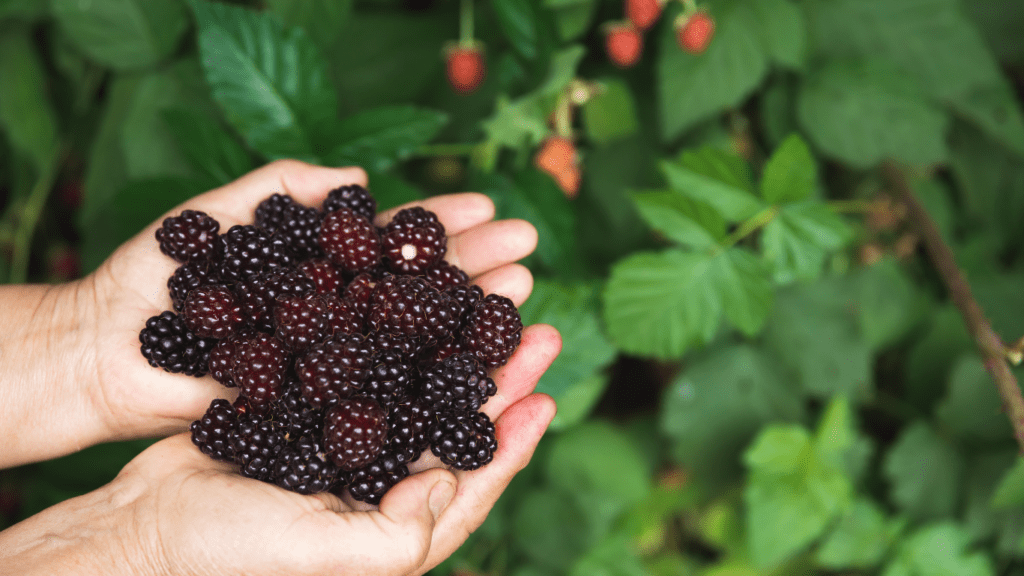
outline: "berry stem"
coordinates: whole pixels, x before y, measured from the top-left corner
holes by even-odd
[[[58,145],[52,152],[48,161],[42,170],[22,208],[17,227],[14,234],[13,254],[10,272],[9,282],[13,284],[21,284],[27,281],[31,245],[35,230],[48,196],[54,184],[61,161],[64,155],[62,146]]]
[[[560,95],[556,105],[555,114],[555,131],[557,135],[568,140],[572,140],[572,105],[570,92],[566,90]]]
[[[460,39],[459,44],[463,47],[472,47],[474,44],[474,5],[473,0],[462,0],[460,10]]]
[[[755,232],[759,230],[771,222],[779,214],[779,208],[775,206],[769,206],[742,223],[730,234],[722,244],[713,250],[712,255],[717,255],[727,250]]]
[[[908,182],[903,169],[889,160],[882,168],[885,178],[901,198],[907,209],[908,220],[917,230],[932,261],[946,286],[950,298],[957,307],[983,358],[984,366],[994,381],[1014,431],[1015,437],[1022,453],[1024,453],[1024,397],[1016,379],[1008,364],[1007,348],[992,328],[982,309],[973,295],[969,284],[932,218],[917,198]]]
[[[698,11],[696,0],[680,0],[684,7],[683,14],[687,17]]]

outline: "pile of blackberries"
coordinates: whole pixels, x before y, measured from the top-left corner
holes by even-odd
[[[520,342],[523,323],[509,298],[484,294],[461,269],[444,262],[448,236],[435,214],[420,207],[401,210],[381,229],[373,224],[378,203],[362,186],[344,186],[330,192],[320,209],[301,205],[286,195],[274,194],[257,206],[254,225],[237,225],[220,235],[218,222],[203,212],[188,210],[165,220],[155,234],[162,252],[182,264],[167,282],[174,309],[150,318],[140,333],[141,353],[153,366],[198,377],[209,375],[222,384],[240,390],[236,402],[217,399],[191,427],[192,441],[209,457],[238,464],[241,474],[303,494],[348,491],[355,499],[377,504],[385,492],[409,473],[407,466],[428,448],[450,467],[468,471],[489,463],[497,446],[493,422],[479,409],[497,390],[487,371],[505,364]]]

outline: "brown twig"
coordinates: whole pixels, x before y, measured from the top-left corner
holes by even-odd
[[[906,206],[908,219],[917,230],[934,265],[943,279],[951,299],[959,310],[982,355],[985,367],[995,383],[1014,431],[1017,442],[1024,454],[1024,396],[1007,362],[1007,348],[995,332],[973,295],[969,284],[958,266],[950,249],[942,237],[936,225],[921,203],[917,199],[901,168],[893,162],[883,164],[884,175]]]

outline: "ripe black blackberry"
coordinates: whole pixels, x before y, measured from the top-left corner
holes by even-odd
[[[303,395],[314,408],[325,408],[333,405],[339,401],[350,397],[361,389],[370,372],[373,351],[361,335],[339,333],[310,349],[307,353],[296,360],[295,371],[302,384]]]
[[[392,349],[383,349],[375,352],[372,358],[368,377],[363,384],[360,394],[374,399],[387,410],[395,402],[397,395],[406,391],[411,385],[412,367],[405,361],[403,356],[399,351]]]
[[[327,258],[313,258],[302,262],[297,266],[298,270],[314,281],[316,288],[316,292],[320,294],[337,294],[343,283],[343,278]]]
[[[305,295],[315,292],[315,282],[297,269],[281,269],[261,273],[238,284],[236,290],[243,311],[252,327],[263,332],[271,333],[275,332],[274,317],[274,308],[279,297],[287,295]]]
[[[284,435],[273,421],[264,419],[258,415],[244,415],[239,418],[238,426],[229,436],[231,446],[235,454],[235,462],[240,465],[240,472],[243,476],[269,482],[273,480],[275,473],[277,457],[286,443]]]
[[[237,332],[217,342],[211,351],[208,362],[209,373],[216,381],[227,387],[235,387],[232,372],[237,352],[236,347],[236,342],[252,338],[257,333],[250,328],[244,327]]]
[[[323,434],[325,451],[332,462],[345,471],[352,471],[361,468],[374,461],[380,454],[387,441],[387,413],[375,400],[362,397],[342,400],[325,414]]]
[[[190,428],[192,442],[205,454],[216,460],[234,462],[235,454],[230,442],[230,435],[238,426],[238,417],[235,409],[229,401],[222,399],[214,399],[200,420],[192,421]]]
[[[148,360],[151,366],[162,368],[169,372],[199,377],[207,373],[210,353],[216,343],[214,339],[201,338],[189,330],[180,316],[170,311],[166,311],[147,320],[145,328],[139,334],[142,355]]]
[[[245,280],[265,271],[289,266],[293,264],[293,257],[284,239],[252,225],[235,225],[230,228],[226,234],[219,236],[218,248],[222,262],[221,274],[226,279],[233,282]]]
[[[424,372],[420,384],[423,401],[440,410],[478,410],[497,390],[494,381],[487,376],[487,370],[473,354],[461,353],[448,358]]]
[[[275,484],[285,489],[301,494],[315,494],[329,490],[344,477],[339,468],[326,456],[321,438],[310,436],[303,436],[296,441],[283,447],[275,460],[273,479]]]
[[[219,266],[216,262],[208,260],[193,260],[178,267],[167,283],[174,310],[180,312],[190,291],[201,286],[221,283],[222,279],[219,270]]]
[[[330,191],[324,201],[321,207],[322,212],[326,214],[344,208],[348,208],[365,217],[368,221],[373,222],[377,209],[377,201],[365,188],[359,185],[345,185]]]
[[[396,273],[411,274],[420,274],[439,263],[446,252],[447,238],[444,228],[435,214],[420,207],[413,207],[400,210],[389,224],[385,226],[381,238],[381,251],[391,269]]]
[[[182,316],[187,326],[200,337],[222,339],[235,332],[244,321],[241,310],[235,295],[231,289],[224,285],[209,285],[193,289],[189,294],[183,307]]]
[[[479,286],[473,285],[457,285],[450,286],[443,291],[458,303],[460,312],[460,324],[465,324],[470,312],[472,312],[478,302],[483,299],[484,295],[483,291]]]
[[[452,356],[465,352],[462,342],[459,338],[454,337],[450,337],[435,344],[422,352],[419,357],[419,367],[427,369],[444,361]]]
[[[274,309],[274,315],[277,337],[289,352],[296,353],[303,353],[313,345],[321,341],[326,333],[328,314],[326,299],[322,296],[314,293],[302,296],[287,295],[278,297]]]
[[[212,257],[216,248],[217,236],[220,224],[215,219],[203,212],[194,210],[185,210],[178,216],[166,218],[155,234],[161,252],[182,263],[194,260],[206,260]]]
[[[430,405],[414,395],[407,394],[396,401],[389,414],[388,419],[389,430],[388,435],[388,451],[396,457],[400,463],[408,464],[418,459],[421,453],[429,447],[429,433],[436,420],[436,412]]]
[[[410,359],[419,357],[426,348],[425,344],[417,335],[412,334],[370,331],[365,338],[372,350],[393,350],[397,352],[404,358]]]
[[[484,412],[452,410],[443,412],[438,415],[438,420],[429,433],[431,450],[437,456],[447,465],[460,470],[474,470],[490,462],[497,447],[494,425]]]
[[[352,473],[348,486],[348,491],[355,500],[377,505],[385,494],[395,485],[410,474],[406,465],[402,463],[392,454],[385,452],[370,464]]]
[[[465,272],[456,266],[442,260],[432,267],[426,270],[423,276],[436,288],[443,291],[452,286],[463,286],[468,284],[469,278]]]
[[[255,221],[256,226],[270,233],[275,233],[285,220],[285,212],[288,207],[299,205],[291,196],[275,193],[269,197],[260,202],[257,206],[254,213]]]
[[[343,299],[350,301],[357,306],[364,318],[368,315],[370,306],[370,299],[380,279],[368,271],[357,275],[346,285],[342,294]]]
[[[320,247],[332,262],[349,272],[359,273],[377,264],[381,254],[380,239],[374,226],[366,218],[347,208],[342,208],[325,215],[317,240]]]
[[[328,337],[338,333],[360,334],[365,331],[365,315],[355,303],[349,300],[339,298],[334,295],[328,295],[324,297],[327,310],[326,315],[326,325],[325,330]]]
[[[267,412],[275,401],[280,397],[290,359],[282,343],[273,336],[259,333],[250,338],[235,343],[235,360],[231,370],[232,379],[251,407],[259,412]]]
[[[473,353],[490,369],[505,365],[520,343],[523,326],[517,309],[509,298],[491,293],[478,302],[467,318],[461,333],[464,349]]]
[[[314,436],[319,437],[322,432],[323,412],[311,406],[302,395],[300,382],[293,377],[289,377],[286,381],[281,397],[271,408],[270,415],[278,424],[280,429],[285,435],[286,441],[293,441],[304,436]]]
[[[274,232],[275,236],[283,239],[297,259],[302,260],[322,256],[323,253],[317,241],[324,215],[315,208],[307,207],[297,203],[293,203],[284,207],[281,216],[281,221]]]
[[[452,329],[458,325],[458,306],[448,295],[438,291],[422,278],[411,276],[395,276],[383,280],[378,283],[370,298],[371,305],[368,317],[368,322],[371,329],[378,332],[399,333],[416,336],[426,343],[442,340],[451,334]]]

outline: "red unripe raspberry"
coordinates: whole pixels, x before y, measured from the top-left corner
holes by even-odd
[[[626,23],[608,27],[606,34],[606,50],[610,60],[617,66],[623,68],[632,66],[639,61],[642,51],[642,38],[639,30],[630,23]]]
[[[484,79],[486,70],[483,52],[475,47],[458,46],[449,50],[446,56],[446,71],[449,82],[455,91],[465,94],[471,93],[477,89]]]
[[[625,5],[625,13],[628,19],[641,31],[646,30],[656,22],[660,15],[662,8],[662,0],[626,0]]]
[[[706,12],[700,11],[686,19],[676,23],[677,41],[681,48],[688,52],[695,54],[700,54],[706,49],[715,31],[715,22]]]
[[[574,197],[578,192],[581,178],[575,146],[571,140],[557,136],[553,136],[546,139],[534,158],[534,164],[538,169],[547,173],[554,179],[562,191],[570,198]]]

